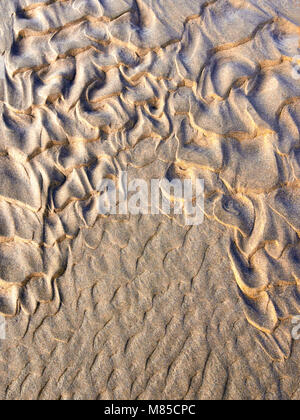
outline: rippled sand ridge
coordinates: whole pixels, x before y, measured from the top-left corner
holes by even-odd
[[[5,321],[5,338],[0,340],[0,399],[142,399],[248,399],[300,399],[300,327],[300,253],[300,0],[0,0],[0,313]],[[179,214],[98,214],[99,182],[105,179],[117,180],[121,172],[127,172],[129,179],[205,180],[204,222],[190,227]]]

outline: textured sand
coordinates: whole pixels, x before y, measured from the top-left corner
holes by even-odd
[[[296,78],[296,56],[300,54],[300,0],[49,0],[0,0],[0,51],[3,67],[0,82],[0,312],[7,318],[6,339],[0,342],[0,399],[300,399],[300,341],[292,341],[292,316],[300,314],[300,78]],[[107,177],[114,178],[127,169],[130,178],[201,178],[205,180],[205,222],[198,226],[186,226],[180,216],[152,215],[103,217],[97,214],[98,181]]]

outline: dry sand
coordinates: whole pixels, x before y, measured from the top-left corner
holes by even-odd
[[[300,0],[1,0],[0,45],[0,111],[0,311],[6,318],[6,339],[0,343],[0,399],[300,399],[300,342],[292,338],[292,316],[300,314],[300,127],[300,78],[298,74],[300,10]],[[128,171],[130,178],[200,178],[205,180],[205,220],[200,226],[186,226],[180,217],[164,215],[99,216],[97,209],[97,185],[102,178],[116,178],[121,171]]]

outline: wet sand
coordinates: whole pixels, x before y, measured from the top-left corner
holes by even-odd
[[[0,245],[0,313],[6,320],[6,339],[0,341],[0,399],[299,399],[300,342],[295,335],[296,317],[300,315],[300,71],[300,0],[175,0],[12,0],[0,3]],[[197,226],[187,226],[180,215],[100,215],[97,206],[100,180],[117,178],[125,170],[130,179],[203,179],[205,183],[204,222]]]

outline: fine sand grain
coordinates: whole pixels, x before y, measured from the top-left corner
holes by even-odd
[[[0,315],[5,318],[5,339],[0,339],[0,399],[300,399],[300,341],[295,326],[300,309],[300,0],[0,0]],[[203,179],[205,183],[204,223],[189,227],[180,215],[98,215],[99,182],[104,179],[116,180],[126,170],[130,179]]]

